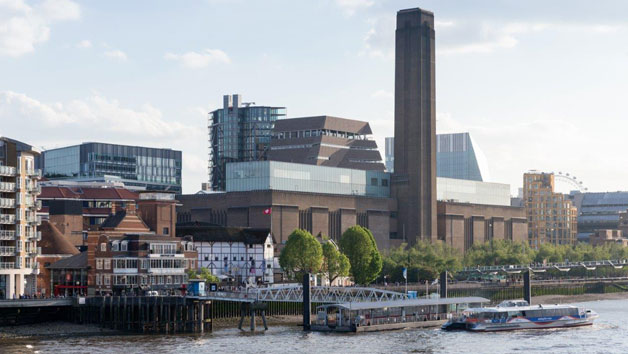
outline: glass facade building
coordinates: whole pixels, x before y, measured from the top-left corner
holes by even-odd
[[[42,157],[44,176],[49,179],[58,179],[84,181],[107,181],[113,178],[122,182],[131,189],[166,190],[181,193],[181,180],[182,152],[177,150],[87,142],[80,145],[48,150],[43,152]]]
[[[471,137],[469,133],[464,133],[440,134],[436,134],[436,144],[437,148],[436,157],[437,177],[444,177],[448,178],[481,181],[490,181],[487,160],[485,156]],[[393,173],[394,161],[394,138],[387,136],[385,147],[385,158],[387,170]]]
[[[273,161],[256,161],[254,162],[232,163],[227,164],[226,192],[236,192],[260,190],[276,190],[343,195],[353,195],[388,198],[390,194],[389,184],[391,175],[382,171],[370,171],[331,167]]]
[[[240,95],[224,95],[223,100],[223,108],[211,112],[208,121],[210,150],[209,157],[209,182],[212,190],[225,190],[225,184],[226,164],[230,162],[259,161],[265,159],[270,143],[274,123],[277,119],[286,115],[286,109],[282,107],[254,106],[250,103],[242,103]]]
[[[485,182],[451,178],[437,177],[437,199],[444,201],[452,201],[466,203],[489,205],[510,206],[510,185],[508,184]]]

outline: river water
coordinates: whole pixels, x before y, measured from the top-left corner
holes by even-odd
[[[438,329],[417,329],[359,334],[305,333],[295,326],[273,326],[264,333],[253,334],[233,329],[222,329],[203,336],[176,335],[164,336],[145,336],[125,335],[43,339],[24,339],[0,340],[0,353],[152,353],[323,353],[628,353],[628,300],[605,300],[580,304],[599,312],[600,317],[593,326],[568,329],[530,330],[496,333],[446,332]]]

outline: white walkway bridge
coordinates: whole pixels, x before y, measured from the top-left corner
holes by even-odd
[[[356,302],[377,302],[401,300],[407,299],[406,294],[374,288],[360,287],[332,287],[316,286],[311,288],[311,302],[316,303],[333,303]],[[290,285],[288,286],[275,286],[264,288],[255,288],[240,292],[208,292],[205,298],[213,300],[217,300],[243,302],[253,302],[257,301],[268,302],[303,302],[303,287],[300,285]]]

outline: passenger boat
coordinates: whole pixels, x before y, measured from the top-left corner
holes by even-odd
[[[483,303],[489,302],[489,300],[481,297],[466,297],[460,298],[410,299],[392,301],[352,302],[322,305],[317,307],[317,317],[310,327],[314,331],[337,332],[367,332],[411,328],[434,327],[441,326],[451,316],[457,314],[471,306],[479,306]]]
[[[539,329],[573,327],[592,325],[598,314],[590,309],[568,305],[538,305],[530,306],[526,300],[508,300],[501,303],[496,307],[476,308],[470,308],[462,312],[460,316],[452,317],[441,329],[448,330],[493,331],[515,330],[522,329]]]

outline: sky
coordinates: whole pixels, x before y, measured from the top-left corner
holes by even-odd
[[[0,0],[0,134],[46,149],[93,141],[183,150],[183,193],[195,193],[207,179],[208,138],[207,113],[221,106],[223,94],[242,93],[244,102],[287,107],[288,117],[327,115],[369,121],[383,156],[384,137],[393,135],[394,41],[395,13],[401,9],[419,7],[436,13],[436,104],[438,133],[469,131],[486,156],[492,181],[510,184],[513,192],[521,185],[525,170],[571,173],[591,191],[628,190],[628,156],[623,148],[628,125],[628,1],[449,0],[399,1],[353,0],[252,0],[144,1]]]

